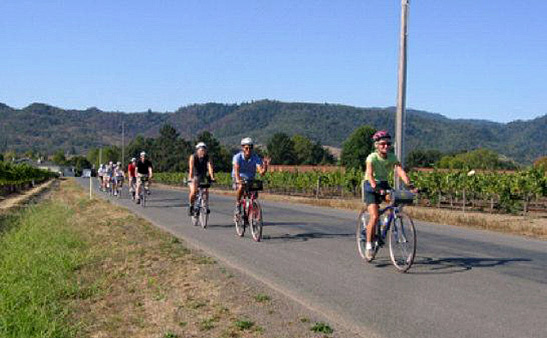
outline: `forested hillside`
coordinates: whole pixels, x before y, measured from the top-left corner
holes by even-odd
[[[386,128],[393,131],[395,122],[394,108],[359,108],[334,104],[286,103],[277,101],[261,100],[256,102],[229,105],[212,103],[186,106],[170,113],[149,112],[134,113],[104,112],[96,108],[84,110],[66,110],[39,103],[32,104],[22,109],[15,109],[0,103],[0,151],[14,150],[19,151],[34,150],[51,153],[58,149],[82,151],[102,145],[120,144],[122,120],[125,125],[126,142],[138,135],[155,136],[163,124],[172,124],[185,139],[193,139],[199,131],[209,130],[226,145],[236,144],[242,136],[251,136],[264,145],[275,132],[284,132],[290,135],[301,134],[326,145],[339,147],[352,131],[360,125],[368,124],[376,128]],[[505,124],[479,120],[452,120],[441,115],[421,111],[409,110],[407,118],[407,150],[418,149],[437,149],[444,152],[474,149],[480,147],[491,149],[522,162],[529,163],[547,151],[547,115],[528,121],[517,121]]]

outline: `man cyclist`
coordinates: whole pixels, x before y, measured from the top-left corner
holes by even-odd
[[[206,143],[200,142],[195,146],[196,150],[194,154],[190,155],[189,160],[189,174],[188,178],[190,191],[189,194],[189,208],[188,212],[189,216],[192,216],[193,205],[197,194],[199,183],[210,181],[214,181],[214,174],[213,167],[207,152],[207,148]],[[208,191],[206,191],[204,198],[208,198]],[[208,214],[209,210],[207,210]]]
[[[234,187],[237,191],[236,200],[236,212],[240,213],[241,198],[242,198],[244,190],[244,184],[243,180],[252,180],[255,178],[257,170],[262,175],[266,173],[270,161],[268,157],[263,160],[253,151],[254,144],[251,138],[248,137],[241,140],[241,146],[242,150],[233,157],[232,164],[233,164],[232,177],[234,183]]]
[[[140,195],[142,187],[143,180],[147,181],[153,178],[153,171],[152,164],[150,160],[146,158],[146,154],[143,150],[140,154],[140,158],[137,162],[137,184],[136,199],[137,197],[136,203],[140,205]],[[147,194],[150,194],[147,186],[145,188]],[[148,184],[149,183],[145,183],[146,185]]]
[[[374,259],[374,251],[372,245],[372,239],[374,227],[378,220],[379,216],[379,206],[385,198],[385,191],[391,189],[388,182],[390,173],[395,168],[397,174],[409,188],[413,189],[407,174],[403,169],[400,162],[395,155],[388,150],[391,146],[391,136],[387,131],[383,130],[375,133],[372,138],[376,150],[368,156],[366,160],[365,183],[365,201],[370,218],[367,225],[365,255],[366,260],[370,262]]]
[[[128,174],[128,179],[129,189],[133,199],[135,199],[136,183],[136,177],[137,179],[136,172],[137,159],[132,157],[131,162],[128,166],[127,170]]]

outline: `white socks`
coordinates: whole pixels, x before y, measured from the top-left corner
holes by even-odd
[[[372,246],[371,242],[366,242],[366,250],[372,250]]]

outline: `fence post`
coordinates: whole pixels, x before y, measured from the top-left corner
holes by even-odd
[[[321,182],[321,177],[319,176],[317,180],[316,195],[316,199],[319,199],[320,190]]]
[[[463,189],[463,201],[462,208],[463,212],[465,212],[466,204],[466,191],[467,190]]]

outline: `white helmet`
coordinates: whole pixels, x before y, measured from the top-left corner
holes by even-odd
[[[241,140],[241,146],[248,145],[253,146],[253,141],[250,137],[246,137]]]
[[[143,150],[140,154],[141,158],[143,156],[146,156],[146,154]]]
[[[137,160],[134,156],[131,160],[131,162],[136,162]]]
[[[119,160],[117,163],[117,166],[121,166],[121,162]]]
[[[196,149],[203,148],[207,149],[207,147],[205,143],[203,142],[199,142],[195,147]]]

